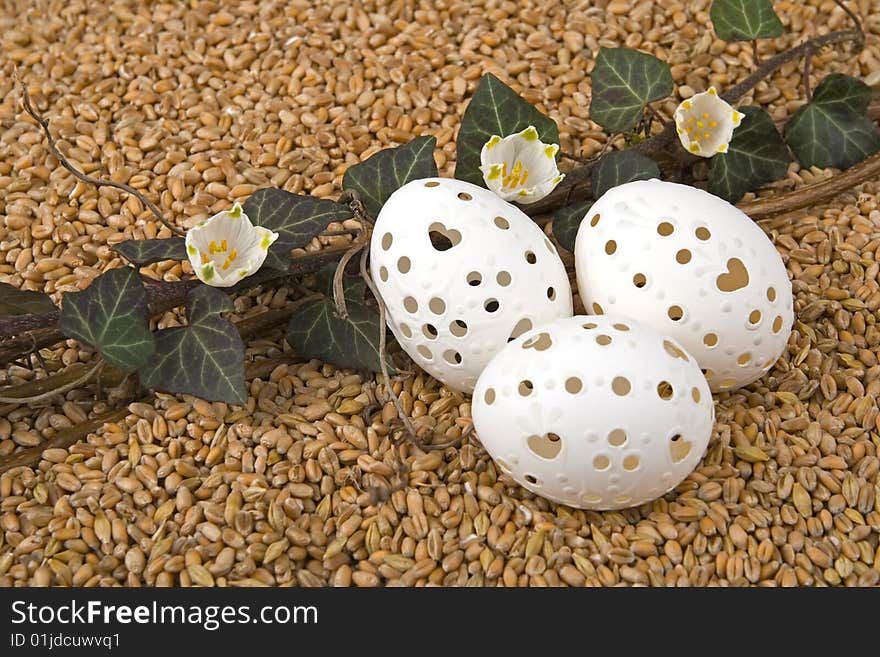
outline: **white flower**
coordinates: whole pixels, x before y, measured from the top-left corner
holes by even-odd
[[[533,203],[545,197],[557,186],[564,176],[557,168],[555,156],[559,148],[557,144],[546,144],[540,141],[538,132],[532,125],[521,132],[502,138],[494,134],[481,149],[481,172],[488,188],[506,201],[515,200],[520,203]]]
[[[270,245],[280,236],[276,233],[260,226],[255,227],[242,209],[241,205],[236,203],[231,210],[220,212],[188,231],[185,240],[188,257],[198,279],[214,287],[230,287],[242,279],[256,272],[264,262]]]
[[[726,153],[735,128],[739,126],[744,115],[719,97],[715,88],[711,87],[705,92],[699,93],[681,103],[674,113],[674,117],[678,134],[683,147],[692,153],[702,157],[712,157],[716,153]]]

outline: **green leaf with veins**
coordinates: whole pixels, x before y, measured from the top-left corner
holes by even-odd
[[[437,141],[435,137],[424,136],[415,138],[405,145],[379,151],[366,160],[347,169],[343,178],[343,189],[351,189],[357,192],[368,213],[373,219],[377,218],[380,210],[392,193],[408,182],[424,178],[436,177],[439,173],[433,156]]]
[[[710,16],[716,35],[721,39],[727,41],[748,41],[760,38],[776,38],[783,34],[784,28],[772,5],[769,0],[714,0],[710,12]]]
[[[856,164],[880,149],[880,136],[873,122],[866,114],[866,95],[870,98],[870,88],[859,80],[847,76],[830,75],[818,86],[811,101],[797,110],[785,126],[784,138],[802,166],[834,167],[844,169]]]
[[[765,184],[780,179],[786,175],[791,158],[789,152],[770,115],[764,110],[758,107],[739,107],[744,116],[740,125],[735,130],[727,152],[718,154],[711,158],[708,191],[734,204],[738,202],[746,192],[753,191]]]
[[[609,152],[599,160],[592,174],[592,194],[594,199],[598,199],[611,188],[633,181],[660,178],[660,170],[656,163],[646,156],[626,150]]]
[[[97,349],[106,362],[127,372],[132,372],[145,364],[155,352],[155,340],[149,329],[147,299],[144,287],[139,274],[130,266],[109,271],[99,276],[84,291],[63,295],[59,329],[66,337],[74,338]]]
[[[592,98],[590,108],[590,118],[610,132],[625,132],[633,129],[647,104],[666,97],[672,92],[673,82],[669,65],[652,55],[628,48],[600,48],[592,74]]]
[[[364,302],[366,293],[366,284],[360,274],[352,275],[343,275],[343,288],[346,300],[351,299],[360,302]],[[317,290],[332,298],[334,293],[333,290],[333,282],[338,263],[333,262],[326,265],[319,270],[316,275],[317,281]]]
[[[276,269],[284,270],[289,266],[291,250],[304,247],[316,236],[327,228],[330,223],[343,221],[352,217],[352,212],[348,207],[330,200],[295,194],[281,189],[273,188],[264,188],[255,192],[243,205],[244,212],[255,226],[261,226],[278,233],[279,237],[269,249],[264,266]]]
[[[381,371],[379,349],[379,330],[386,330],[384,326],[380,327],[378,311],[346,295],[348,318],[343,320],[336,315],[336,308],[332,298],[319,299],[304,306],[291,318],[287,330],[287,340],[300,356],[307,359],[316,358],[342,368],[367,369],[376,372]],[[395,372],[394,368],[388,363],[389,372]]]
[[[211,401],[220,401],[232,404],[244,404],[247,398],[245,382],[244,347],[240,334],[231,322],[220,317],[220,313],[233,311],[232,299],[216,288],[204,285],[189,291],[186,299],[188,326],[160,330],[156,334],[156,356],[140,373],[142,385],[167,392],[189,394]]]
[[[582,221],[593,204],[593,201],[586,201],[569,205],[557,210],[553,217],[552,227],[554,236],[561,246],[570,252],[574,251],[575,242],[578,230]]]
[[[487,73],[482,78],[464,113],[456,144],[456,157],[455,178],[485,187],[482,173],[479,169],[481,149],[494,134],[503,137],[520,132],[531,125],[535,127],[542,142],[550,144],[559,144],[559,132],[556,124],[494,75]]]
[[[187,256],[184,238],[179,237],[160,239],[138,239],[123,241],[115,245],[111,248],[135,265],[142,266],[165,260],[187,260]]]
[[[44,314],[56,311],[56,307],[49,296],[43,293],[35,291],[23,290],[6,283],[0,283],[0,317],[33,314]]]

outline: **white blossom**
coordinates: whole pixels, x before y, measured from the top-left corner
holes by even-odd
[[[493,135],[482,148],[480,169],[487,187],[507,202],[513,200],[523,204],[536,202],[549,194],[565,176],[558,171],[555,157],[559,148],[558,144],[546,144],[540,141],[538,132],[532,125],[521,132],[504,137]]]
[[[276,233],[260,226],[254,226],[248,216],[244,213],[240,204],[236,203],[230,211],[222,211],[188,231],[186,237],[186,249],[190,262],[197,277],[206,284],[216,287],[229,287],[258,270],[265,260],[269,247],[280,236]]]
[[[719,97],[715,88],[711,86],[707,91],[697,94],[681,103],[675,111],[674,116],[678,135],[683,147],[690,152],[702,157],[712,157],[716,153],[726,153],[735,129],[739,126],[744,115],[736,110],[724,100]]]

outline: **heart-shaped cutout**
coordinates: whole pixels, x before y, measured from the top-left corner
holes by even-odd
[[[428,233],[433,248],[439,251],[446,251],[452,248],[461,242],[462,237],[460,232],[454,229],[449,229],[442,223],[438,222],[434,222],[429,226]]]
[[[670,439],[669,446],[670,455],[673,463],[678,463],[685,459],[691,451],[692,443],[685,440],[680,434],[676,434]]]
[[[737,258],[730,258],[727,262],[727,271],[717,277],[716,284],[719,290],[723,292],[732,292],[746,287],[749,283],[749,274],[747,269],[741,260]]]
[[[530,436],[527,441],[527,445],[532,452],[538,456],[545,459],[553,459],[560,453],[562,444],[560,437],[556,434],[552,433],[548,433],[541,436],[535,435]]]
[[[543,351],[550,348],[552,345],[552,340],[549,333],[545,332],[542,332],[537,335],[525,341],[522,345],[523,350],[532,348],[538,351]]]

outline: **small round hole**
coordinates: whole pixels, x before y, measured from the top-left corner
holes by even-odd
[[[430,324],[424,324],[422,327],[422,331],[426,338],[433,340],[437,338],[438,334],[436,327]]]
[[[664,339],[663,344],[664,350],[671,356],[675,358],[679,358],[683,360],[688,361],[689,360],[686,354],[673,343],[671,341]]]
[[[711,348],[718,344],[718,336],[713,333],[708,333],[703,336],[703,341],[704,345]]]
[[[658,225],[657,230],[658,234],[662,236],[669,236],[674,232],[674,228],[672,224],[668,222],[662,222]]]
[[[484,400],[487,405],[491,405],[495,402],[496,396],[495,390],[492,388],[488,388],[484,394]]]
[[[380,280],[384,282],[387,282],[388,278],[388,273],[387,268],[383,265],[384,266],[380,266],[379,273]]]
[[[645,286],[647,281],[646,276],[641,273],[636,273],[633,277],[633,283],[637,288],[641,288]]]
[[[600,220],[601,216],[598,212],[592,218],[590,222],[590,226],[593,227],[597,226]]]
[[[484,304],[484,308],[487,312],[492,313],[497,312],[500,306],[499,302],[495,299],[487,299]]]
[[[612,391],[619,396],[627,396],[631,390],[631,382],[625,377],[618,376],[613,379],[612,384]]]
[[[682,249],[677,252],[676,256],[676,260],[678,263],[683,265],[689,263],[692,257],[691,251],[687,249]]]
[[[609,345],[613,341],[611,337],[605,334],[601,334],[596,337],[596,342],[601,346],[605,346]]]
[[[418,303],[415,298],[409,296],[404,299],[403,305],[406,311],[412,314],[418,312]]]
[[[429,309],[435,314],[440,315],[444,313],[446,309],[446,305],[443,299],[437,297],[433,297],[429,302]]]
[[[408,273],[411,269],[411,261],[407,256],[403,256],[398,259],[397,266],[398,270],[402,273]]]
[[[383,250],[389,250],[393,242],[393,236],[390,232],[384,234],[381,240],[381,246]]]
[[[528,474],[527,473],[524,477],[527,483],[535,485],[539,484],[537,478],[532,475]]]
[[[605,455],[597,455],[593,460],[593,466],[595,470],[602,471],[606,470],[610,465],[610,459]]]
[[[548,287],[547,292],[547,296],[550,301],[555,300],[556,296],[556,292],[554,288],[552,287]]]
[[[518,391],[521,396],[530,396],[534,389],[533,383],[529,380],[521,380],[518,386]]]
[[[450,325],[449,329],[452,335],[456,337],[463,337],[467,334],[468,330],[467,324],[461,320],[454,320]]]
[[[509,221],[503,217],[497,215],[494,219],[494,224],[499,228],[503,230],[509,229],[510,225]]]
[[[775,301],[777,296],[775,288],[771,287],[769,287],[766,294],[767,298],[770,302],[774,302]]]
[[[739,356],[737,360],[737,365],[744,366],[748,365],[751,360],[751,355],[748,351]]]
[[[568,393],[572,394],[576,394],[580,392],[583,388],[583,384],[580,378],[576,377],[569,377],[565,383],[565,388]]]
[[[759,323],[763,314],[759,310],[755,309],[749,315],[748,319],[750,324],[755,325]]]
[[[605,245],[605,250],[606,254],[611,255],[615,253],[617,249],[616,241],[612,240],[608,240]]]
[[[598,325],[595,323],[589,322],[584,324],[583,323],[583,328],[589,330],[597,328]]]
[[[400,330],[403,335],[408,339],[412,338],[412,331],[408,325],[404,323],[400,323]]]
[[[698,239],[702,241],[706,241],[710,239],[711,234],[708,228],[704,227],[699,227],[695,230],[695,234]]]
[[[482,281],[482,275],[478,271],[473,271],[468,274],[466,279],[468,284],[471,286],[479,286]]]
[[[734,387],[737,383],[735,379],[723,379],[719,384],[720,389],[725,390]]]
[[[430,181],[425,183],[425,187],[429,188],[438,186],[440,183],[436,181]]]
[[[626,443],[627,439],[627,435],[624,429],[618,428],[611,431],[608,435],[607,439],[610,445],[617,447],[621,446]]]
[[[457,196],[460,200],[467,201],[472,200],[472,196],[470,194],[463,192],[461,192],[457,194]]]
[[[638,469],[640,462],[639,458],[634,455],[629,455],[624,458],[623,462],[623,466],[625,470],[629,471],[633,471]]]
[[[629,326],[625,324],[621,323],[615,323],[611,326],[617,330],[624,332],[626,332],[630,330]]]
[[[514,327],[508,339],[508,343],[509,342],[515,339],[524,333],[530,330],[533,326],[531,320],[524,318],[520,319]]]
[[[684,313],[681,307],[676,305],[674,305],[669,307],[668,311],[668,315],[670,319],[674,321],[678,321],[682,319]]]
[[[527,263],[532,264],[536,264],[537,260],[536,255],[531,251],[526,251],[525,254],[525,259]]]
[[[595,302],[593,304],[592,302],[592,307],[594,314],[600,315],[604,313],[603,309],[601,305]]]
[[[659,397],[663,400],[668,400],[672,399],[673,395],[673,388],[671,384],[667,381],[661,381],[657,386],[657,393]]]
[[[772,324],[772,331],[775,333],[779,333],[782,329],[783,323],[783,319],[781,316],[777,316],[774,320]]]
[[[681,439],[681,435],[680,434],[676,434],[672,436],[670,440],[673,442],[677,442]]]
[[[427,346],[423,345],[417,345],[417,352],[423,357],[428,360],[430,360],[434,357],[431,351]]]
[[[457,365],[461,364],[462,360],[462,357],[460,353],[454,350],[446,350],[443,355],[445,360],[450,364]]]
[[[693,386],[691,393],[692,398],[695,403],[699,403],[701,399],[701,394],[698,388],[694,387]]]
[[[496,281],[500,286],[505,287],[510,285],[512,279],[510,273],[506,271],[500,271],[496,276]]]

